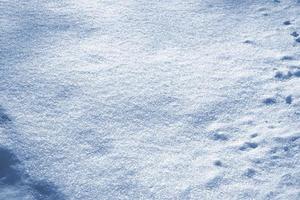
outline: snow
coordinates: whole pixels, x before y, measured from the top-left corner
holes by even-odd
[[[300,36],[300,2],[295,0],[196,0],[151,1],[137,0],[120,1],[98,0],[27,1],[1,0],[0,8],[0,199],[10,200],[23,199],[29,200],[128,199],[300,199],[300,193],[300,99]]]

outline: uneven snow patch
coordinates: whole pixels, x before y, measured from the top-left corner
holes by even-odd
[[[300,173],[299,163],[300,141],[300,36],[300,6],[297,0],[253,0],[239,1],[225,0],[145,1],[141,0],[117,1],[89,1],[67,0],[50,2],[31,0],[25,2],[3,0],[0,8],[0,199],[47,199],[51,200],[80,199],[265,199],[300,199]]]

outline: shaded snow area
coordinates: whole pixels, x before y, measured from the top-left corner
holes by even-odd
[[[87,0],[0,0],[0,200],[133,200],[137,199],[200,200],[261,200],[300,200],[300,0]]]

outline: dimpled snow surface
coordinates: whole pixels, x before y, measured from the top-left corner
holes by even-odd
[[[251,200],[265,200],[269,199],[300,200],[300,0],[90,0],[0,0],[0,200],[133,200],[137,199],[180,200],[190,199],[199,200]]]

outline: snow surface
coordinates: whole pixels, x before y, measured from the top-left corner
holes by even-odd
[[[47,200],[144,199],[300,199],[300,2],[296,0],[171,0],[59,0],[53,1],[39,0],[0,0],[0,200]]]

